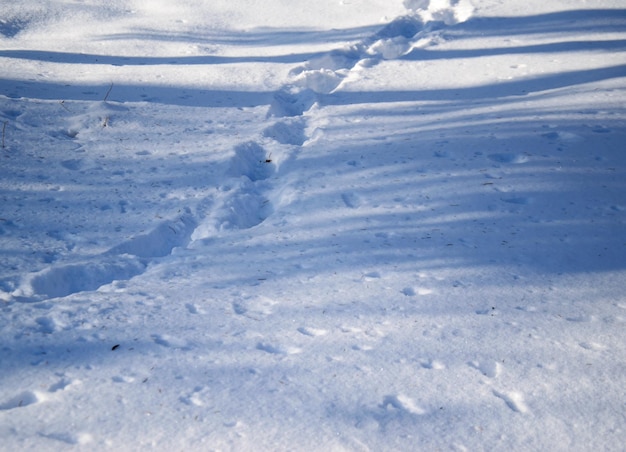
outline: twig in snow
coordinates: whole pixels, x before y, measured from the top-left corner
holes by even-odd
[[[113,87],[113,83],[112,82],[103,100],[105,102],[106,102],[111,91]]]

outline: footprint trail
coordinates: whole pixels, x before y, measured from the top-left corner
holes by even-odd
[[[375,65],[383,60],[401,57],[417,45],[423,46],[435,39],[442,23],[450,25],[464,21],[472,15],[468,1],[446,3],[406,0],[405,5],[410,14],[396,18],[372,35],[342,49],[336,49],[314,58],[291,70],[292,82],[276,90],[266,116],[269,123],[258,137],[254,137],[235,146],[225,177],[226,181],[214,197],[200,201],[194,214],[189,208],[176,218],[161,223],[149,232],[132,238],[113,247],[100,255],[78,258],[75,262],[55,263],[39,272],[26,275],[10,296],[13,300],[29,302],[70,295],[74,293],[93,290],[117,280],[126,280],[142,274],[156,259],[169,256],[175,248],[183,248],[219,233],[253,228],[264,222],[274,211],[271,193],[285,189],[284,172],[277,164],[296,157],[308,140],[308,120],[312,109],[316,106],[322,107],[341,87],[344,81],[359,76],[361,70]],[[123,106],[115,107],[104,102],[98,104],[96,110],[90,113],[88,127],[94,130],[107,126],[109,121]],[[60,165],[69,171],[81,171],[88,162],[80,157],[62,161]],[[348,208],[357,209],[363,200],[357,193],[345,192],[341,198]],[[70,141],[76,139],[85,124],[76,124],[61,133]],[[521,163],[517,157],[494,155],[493,159],[500,163]],[[103,119],[101,110],[109,113]],[[120,207],[123,211],[126,206],[120,202]]]

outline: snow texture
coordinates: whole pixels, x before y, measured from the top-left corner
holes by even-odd
[[[303,2],[218,0],[74,2],[24,0],[5,5],[0,20],[0,308],[0,450],[323,450],[568,450],[622,450],[626,440],[626,200],[626,11],[621,1],[380,0]]]

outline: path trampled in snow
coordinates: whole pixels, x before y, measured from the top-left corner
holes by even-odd
[[[0,449],[313,450],[619,450],[624,442],[626,205],[624,101],[626,15],[617,2],[605,1],[595,9],[581,3],[409,0],[395,4],[372,2],[321,2],[289,15],[279,1],[255,10],[254,2],[170,5],[120,1],[90,9],[77,4],[60,21],[56,4],[13,6],[0,23],[0,118],[2,133],[0,321]]]

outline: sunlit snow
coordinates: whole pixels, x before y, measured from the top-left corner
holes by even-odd
[[[561,451],[622,450],[626,441],[626,10],[622,1],[376,0],[265,1],[139,0],[90,1],[24,0],[2,5],[0,19],[0,450],[134,450]]]

